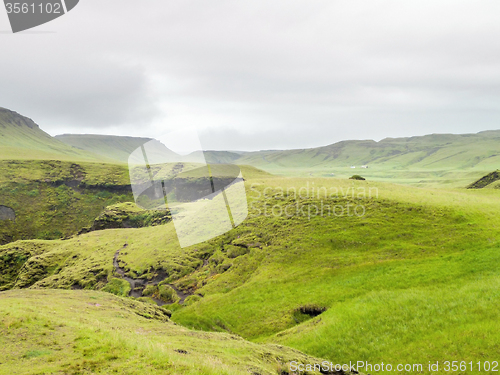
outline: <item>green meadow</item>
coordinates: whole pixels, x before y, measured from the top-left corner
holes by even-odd
[[[240,226],[221,236],[202,244],[183,249],[179,247],[172,222],[151,227],[98,230],[63,240],[18,241],[3,246],[0,251],[3,271],[1,287],[10,298],[26,288],[34,291],[60,289],[102,290],[126,297],[130,289],[113,267],[113,255],[126,244],[117,260],[131,278],[152,279],[158,269],[166,272],[166,281],[193,295],[184,302],[165,305],[171,313],[171,321],[194,331],[229,333],[260,345],[283,345],[315,357],[338,363],[364,361],[372,363],[431,363],[455,360],[470,362],[497,360],[500,338],[496,327],[499,316],[497,307],[500,302],[498,265],[500,260],[498,236],[500,203],[497,189],[423,188],[379,182],[329,178],[292,178],[271,176],[250,168],[246,182],[249,216]],[[223,363],[238,362],[232,343],[224,349],[232,353]],[[117,356],[130,356],[126,348],[119,348]],[[125,344],[138,345],[134,336]],[[135,303],[143,304],[149,301],[135,299]],[[94,324],[102,325],[100,318]]]
[[[498,282],[498,192],[420,189],[393,185],[355,182],[352,187],[356,189],[377,186],[380,197],[360,199],[333,199],[337,205],[365,205],[365,216],[323,217],[258,217],[246,225],[262,228],[263,247],[246,255],[248,261],[234,262],[231,269],[203,288],[207,296],[195,304],[174,313],[173,320],[200,329],[213,329],[220,321],[230,331],[259,342],[278,342],[328,359],[363,360],[374,362],[423,363],[429,361],[443,361],[452,358],[467,360],[496,360],[499,338],[494,328],[499,317],[495,306],[499,303]],[[297,320],[297,310],[306,305],[320,307],[327,310],[318,316],[305,321]],[[277,179],[266,182],[274,188],[305,186],[311,180]],[[269,191],[269,196],[260,198],[274,206],[296,203]],[[331,187],[351,187],[345,181],[322,180]],[[319,206],[321,199],[303,199],[304,206]]]

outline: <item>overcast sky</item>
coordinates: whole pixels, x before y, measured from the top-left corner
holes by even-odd
[[[347,139],[376,139],[437,133],[468,133],[500,128],[500,1],[400,1],[334,1],[253,1],[80,0],[79,4],[65,16],[27,32],[12,34],[5,9],[0,8],[0,105],[32,118],[51,135],[66,133],[93,133],[155,137],[170,130],[191,125],[200,128],[202,144],[205,149],[253,150],[320,146]]]

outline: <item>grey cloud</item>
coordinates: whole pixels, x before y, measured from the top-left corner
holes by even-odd
[[[158,123],[174,126],[196,120],[214,136],[207,136],[208,148],[249,149],[317,146],[348,138],[374,138],[442,132],[472,132],[498,127],[500,100],[500,26],[497,19],[500,3],[493,1],[423,1],[419,2],[383,1],[260,1],[244,2],[222,1],[148,1],[140,3],[130,0],[100,2],[88,0],[51,25],[58,33],[47,35],[21,35],[15,40],[0,36],[7,44],[8,58],[0,60],[1,104],[39,116],[47,124],[66,125],[83,133],[97,127],[134,135],[142,129],[149,136]]]
[[[47,65],[38,69],[29,68],[15,71],[19,72],[3,80],[3,87],[8,89],[0,93],[0,102],[5,103],[13,102],[13,107],[19,112],[28,114],[35,119],[40,118],[50,119],[53,125],[64,125],[68,127],[68,131],[74,131],[81,127],[92,129],[133,123],[138,124],[148,123],[159,113],[154,105],[154,101],[149,92],[147,78],[141,69],[127,67],[100,62],[97,66],[93,63],[64,66]]]

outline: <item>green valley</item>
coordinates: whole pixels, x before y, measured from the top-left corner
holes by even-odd
[[[154,1],[6,0],[0,35],[2,50],[0,68],[0,375],[494,375],[500,372],[500,7],[499,1],[190,1]]]
[[[375,146],[348,143],[318,151],[292,151],[267,153],[262,168],[281,174],[275,175],[252,166],[241,165],[249,212],[244,222],[226,233],[205,242],[181,249],[170,210],[145,210],[135,205],[126,164],[63,158],[61,148],[56,159],[13,157],[0,161],[0,235],[0,291],[1,373],[49,373],[282,374],[349,373],[341,371],[293,370],[291,363],[358,363],[422,364],[421,373],[432,374],[427,364],[455,360],[470,362],[498,361],[500,337],[497,329],[500,275],[500,233],[498,175],[495,171],[494,132],[488,135],[436,137],[401,141],[381,141],[402,152],[372,152]],[[371,163],[361,174],[366,180],[334,176],[304,176],[305,167],[320,159],[337,166],[355,160],[359,164],[378,160],[386,172],[395,167],[393,179],[374,176]],[[419,185],[400,177],[406,172],[397,165],[406,157],[408,169],[449,170],[457,179],[451,183],[442,178]],[[214,163],[245,162],[260,165],[255,156],[221,152],[212,156],[212,170],[226,168]],[[118,154],[122,139],[115,139],[107,155],[124,161],[129,148]],[[198,169],[184,179],[196,185]],[[147,170],[157,176],[164,166],[154,165]],[[457,166],[456,171],[445,165],[446,154]],[[368,368],[357,368],[362,373],[385,373]],[[434,152],[426,151],[423,140],[434,145]],[[283,176],[298,168],[296,176]],[[317,164],[317,172],[327,164]],[[138,146],[131,140],[127,147]],[[460,373],[478,373],[467,369]]]

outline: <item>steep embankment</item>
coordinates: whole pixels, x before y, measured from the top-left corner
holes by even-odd
[[[22,239],[50,239],[59,238],[75,234],[84,227],[89,227],[105,207],[120,202],[133,200],[128,175],[128,170],[122,166],[110,164],[84,163],[57,161],[41,161],[6,160],[0,162],[0,204],[12,211],[10,216],[6,215],[7,209],[1,209],[5,213],[0,219],[0,244]]]
[[[132,190],[130,184],[128,167],[125,165],[55,161],[0,160],[0,244],[22,239],[56,239],[95,229],[144,226],[162,222],[163,213],[156,212],[145,212],[134,205],[109,207],[120,202],[133,202]],[[267,173],[252,167],[241,166],[245,178],[272,177]]]

